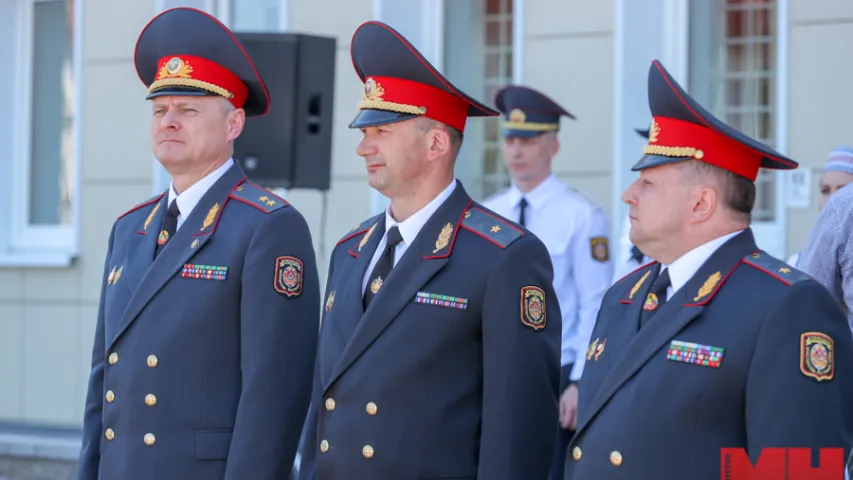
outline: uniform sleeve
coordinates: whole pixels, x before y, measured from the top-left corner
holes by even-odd
[[[323,401],[322,396],[322,386],[320,378],[319,358],[315,364],[311,398],[311,402],[304,425],[303,432],[302,445],[300,451],[300,459],[298,480],[316,480],[316,463],[319,444],[317,437],[318,415],[318,410]],[[326,279],[326,286],[325,291],[328,296],[329,286],[332,279],[336,248],[331,254],[328,273]],[[322,329],[325,322],[321,322]],[[317,355],[319,356],[319,348]]]
[[[779,303],[771,307],[758,336],[753,358],[748,371],[745,414],[748,453],[754,464],[763,448],[780,447],[843,448],[847,460],[853,441],[853,407],[849,401],[853,396],[853,339],[849,333],[843,313],[825,289],[815,282],[808,280],[793,284]]]
[[[241,358],[242,386],[225,476],[229,480],[257,479],[266,480],[289,478],[310,398],[317,346],[320,306],[318,273],[311,236],[304,218],[294,208],[284,208],[269,214],[255,231],[246,252],[242,276],[241,313]],[[279,265],[282,259],[293,267],[301,263],[301,292],[292,291],[290,296],[276,288]]]
[[[571,347],[575,353],[575,362],[570,377],[570,381],[577,381],[581,378],[586,359],[585,355],[604,295],[613,282],[613,261],[610,257],[610,247],[609,243],[610,231],[608,219],[602,209],[596,208],[591,211],[587,220],[579,224],[571,244],[571,263],[573,270],[574,288],[576,288],[578,301],[578,315],[577,334]]]
[[[78,463],[78,469],[77,476],[78,480],[97,480],[99,476],[100,450],[100,442],[103,437],[102,420],[102,413],[104,394],[104,371],[106,356],[105,323],[105,297],[110,260],[114,242],[115,224],[110,234],[106,256],[99,302],[98,314],[92,350],[91,368],[84,410],[82,443]]]
[[[508,247],[504,257],[493,273],[486,288],[482,321],[483,363],[483,402],[478,479],[491,480],[547,479],[555,443],[558,418],[558,395],[560,368],[561,315],[553,288],[553,271],[547,248],[533,235],[524,237]],[[544,306],[535,299],[544,296]]]

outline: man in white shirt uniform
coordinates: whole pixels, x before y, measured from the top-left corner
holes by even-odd
[[[585,480],[674,478],[717,479],[722,477],[785,478],[767,471],[769,448],[809,448],[811,454],[803,463],[812,470],[795,478],[842,478],[843,463],[853,444],[853,342],[843,313],[827,289],[814,280],[757,248],[749,223],[755,199],[755,180],[760,168],[795,169],[799,164],[718,120],[691,98],[656,60],[650,67],[648,82],[649,104],[653,120],[643,158],[632,168],[641,175],[621,196],[630,208],[632,242],[656,261],[625,277],[608,290],[595,327],[580,388],[579,420],[566,470],[566,480]],[[801,460],[788,450],[788,472]],[[810,462],[820,456],[820,472]],[[764,452],[762,463],[748,475]],[[822,448],[835,449],[829,456]]]
[[[552,160],[559,148],[557,133],[561,116],[574,117],[562,107],[543,94],[527,87],[511,85],[499,91],[495,100],[498,110],[503,114],[503,160],[513,179],[511,187],[485,200],[484,205],[502,215],[516,221],[530,230],[544,242],[549,251],[554,271],[554,285],[562,314],[560,427],[551,473],[552,478],[561,480],[566,449],[576,424],[578,391],[576,384],[583,370],[586,349],[604,293],[612,283],[613,267],[609,252],[609,221],[603,209],[558,179],[552,171]]]

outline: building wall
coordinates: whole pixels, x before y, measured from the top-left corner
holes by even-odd
[[[808,209],[789,209],[787,236],[790,254],[801,250],[817,217],[818,182],[820,174],[829,152],[836,146],[853,146],[853,133],[851,119],[853,100],[849,79],[853,77],[853,60],[847,47],[853,38],[853,2],[838,0],[816,2],[805,0],[790,0],[789,77],[788,154],[806,168],[812,170],[812,201]]]
[[[579,0],[526,0],[524,13],[523,82],[551,97],[578,119],[574,120],[562,117],[559,138],[562,146],[552,166],[557,175],[601,204],[609,214],[611,206],[612,145],[611,132],[613,105],[613,2],[594,2]]]

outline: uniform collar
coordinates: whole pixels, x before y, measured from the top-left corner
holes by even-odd
[[[662,265],[661,273],[665,267],[669,269],[670,280],[673,293],[676,292],[689,281],[709,258],[725,243],[730,239],[744,231],[739,230],[714,239],[691,250],[669,265]]]
[[[386,233],[392,226],[397,225],[404,243],[407,245],[411,245],[417,235],[427,222],[438,209],[450,196],[456,187],[456,181],[454,178],[447,187],[437,196],[425,206],[402,222],[396,222],[391,215],[390,208],[386,209],[385,218],[385,229]]]
[[[547,178],[529,192],[525,193],[520,190],[514,182],[509,189],[509,199],[511,207],[515,208],[519,203],[522,197],[526,198],[529,208],[536,209],[542,205],[550,194],[555,191],[559,185],[559,181],[553,171]]]
[[[233,158],[229,158],[225,163],[207,175],[180,194],[175,192],[173,183],[170,185],[167,206],[171,204],[172,200],[177,200],[181,218],[186,219],[205,194],[225,173],[234,163]]]

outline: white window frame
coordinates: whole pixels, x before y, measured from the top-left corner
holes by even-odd
[[[31,153],[30,147],[32,135],[31,117],[33,34],[33,13],[35,3],[47,0],[14,0],[16,13],[13,47],[14,99],[8,114],[13,116],[12,153],[10,172],[10,188],[6,190],[8,215],[1,215],[6,219],[3,238],[0,238],[0,267],[67,267],[78,254],[80,245],[80,215],[82,139],[83,59],[83,15],[85,0],[75,0],[73,13],[74,25],[72,50],[74,83],[72,136],[74,144],[71,171],[71,194],[70,221],[68,226],[34,225],[30,223]]]

